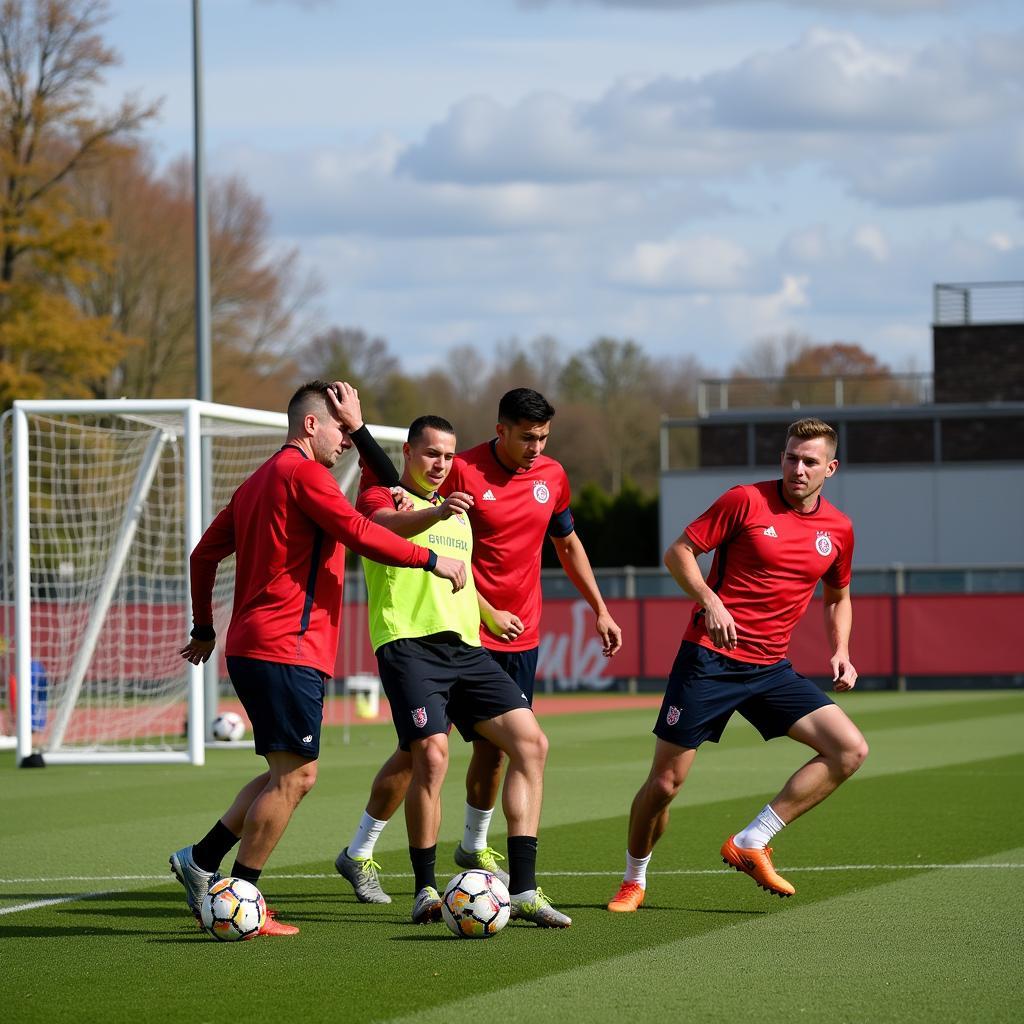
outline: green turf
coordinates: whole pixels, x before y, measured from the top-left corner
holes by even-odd
[[[610,915],[603,909],[621,874],[628,805],[650,762],[650,710],[556,715],[543,720],[551,745],[539,865],[545,889],[575,920],[569,932],[548,932],[517,923],[486,943],[455,940],[442,926],[419,928],[407,923],[412,887],[401,820],[389,825],[378,846],[392,907],[358,905],[331,865],[363,808],[370,778],[394,744],[389,726],[354,727],[347,747],[338,729],[325,734],[320,781],[299,811],[265,873],[262,888],[285,919],[301,926],[298,938],[225,945],[206,938],[190,923],[179,886],[165,873],[167,853],[203,833],[259,763],[246,751],[211,751],[207,767],[61,767],[18,772],[9,756],[0,765],[0,1000],[8,1021],[219,1021],[250,1018],[291,1021],[608,1021],[657,1020],[1000,1021],[1019,1020],[1024,872],[1024,693],[855,694],[843,700],[873,749],[861,773],[821,807],[787,828],[776,843],[776,862],[799,889],[796,898],[780,902],[721,864],[716,853],[723,838],[747,821],[805,756],[801,747],[783,740],[765,745],[742,720],[731,724],[723,743],[703,749],[651,866],[647,905],[636,915]],[[438,875],[444,877],[460,830],[465,747],[454,744]],[[89,893],[91,897],[30,909],[34,901]],[[492,833],[502,847],[500,814]]]

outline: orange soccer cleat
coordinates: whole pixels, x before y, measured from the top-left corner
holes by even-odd
[[[782,897],[789,897],[796,893],[795,887],[776,872],[771,859],[772,850],[769,846],[762,849],[747,849],[736,846],[734,836],[730,836],[722,846],[721,851],[723,862],[739,871],[746,873],[764,890]]]
[[[281,922],[276,919],[276,910],[268,908],[263,926],[258,933],[259,936],[263,936],[282,937],[295,935],[299,933],[298,927]]]
[[[635,881],[623,881],[616,895],[607,905],[608,911],[622,913],[635,912],[643,904],[645,896],[645,888]]]

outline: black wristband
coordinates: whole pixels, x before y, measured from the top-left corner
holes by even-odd
[[[436,552],[428,548],[429,556],[427,564],[423,566],[424,571],[432,572],[436,566],[438,557]]]
[[[212,641],[216,639],[216,633],[213,625],[194,625],[189,635],[194,639],[201,641]]]

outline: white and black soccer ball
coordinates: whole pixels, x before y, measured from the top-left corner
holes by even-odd
[[[201,905],[200,914],[202,925],[212,936],[221,941],[238,941],[250,939],[258,935],[265,922],[267,912],[264,897],[256,886],[245,880],[234,877],[226,877],[218,880],[211,886]]]
[[[214,720],[211,727],[211,733],[214,739],[223,742],[236,742],[241,740],[245,733],[245,723],[242,717],[236,712],[228,711],[218,715]]]
[[[489,872],[478,869],[471,869],[454,876],[445,888],[442,903],[442,916],[451,931],[457,936],[463,938],[487,938],[493,936],[507,924],[511,909],[509,892],[501,880]]]

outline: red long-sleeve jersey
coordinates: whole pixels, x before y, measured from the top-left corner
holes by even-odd
[[[212,625],[212,595],[218,564],[233,552],[237,553],[233,611],[226,639],[225,654],[313,667],[329,675],[333,672],[339,641],[346,547],[381,563],[421,569],[432,563],[432,551],[403,539],[359,514],[342,494],[333,475],[295,445],[287,444],[246,480],[206,530],[190,557],[193,621],[198,626]]]

